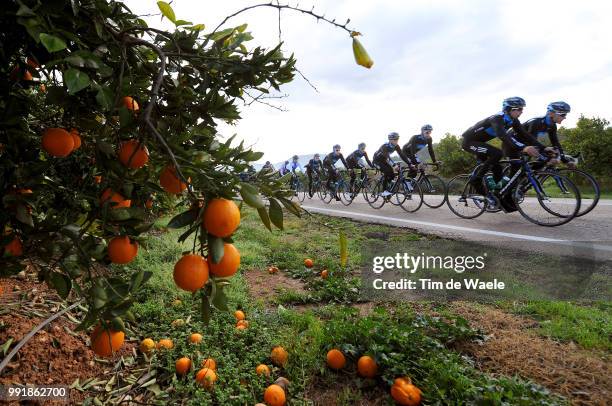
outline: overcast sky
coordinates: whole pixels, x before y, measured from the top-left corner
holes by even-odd
[[[281,89],[290,97],[274,102],[289,111],[281,112],[260,104],[241,108],[242,119],[237,126],[219,126],[222,135],[236,134],[257,150],[265,152],[263,160],[277,162],[295,154],[328,153],[336,142],[342,145],[345,156],[355,149],[359,142],[366,142],[370,155],[385,141],[387,132],[398,131],[404,143],[426,123],[433,124],[435,142],[447,132],[458,135],[477,121],[500,110],[502,98],[516,95],[526,99],[527,107],[521,120],[544,114],[547,102],[565,99],[573,108],[564,125],[573,126],[580,114],[612,119],[612,22],[612,3],[598,0],[487,1],[483,0],[337,1],[300,1],[299,5],[343,22],[350,18],[349,28],[362,32],[360,39],[375,62],[370,71],[354,63],[350,38],[346,32],[302,14],[290,11],[282,11],[281,24],[285,53],[295,53],[298,68],[317,87],[318,93],[299,77]],[[175,0],[172,4],[178,18],[205,24],[209,31],[226,16],[257,1],[234,0],[230,1]],[[244,13],[230,20],[226,27],[236,26],[246,22],[255,39],[246,45],[273,47],[278,43],[278,11],[265,7]],[[126,0],[127,5],[138,14],[158,12],[155,0]],[[149,24],[156,27],[168,27],[167,22],[151,16]]]

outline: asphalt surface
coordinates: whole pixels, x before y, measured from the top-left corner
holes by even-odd
[[[452,213],[446,204],[436,209],[427,208],[424,204],[416,213],[408,213],[401,208],[388,203],[379,209],[372,209],[361,195],[348,206],[336,201],[326,204],[316,197],[310,199],[306,198],[302,204],[303,208],[313,213],[349,218],[359,221],[384,224],[408,228],[445,237],[470,241],[476,241],[495,246],[505,246],[527,251],[557,255],[587,258],[599,261],[612,261],[612,200],[601,200],[596,208],[584,216],[575,218],[568,223],[555,227],[545,227],[534,224],[523,218],[520,213],[485,213],[474,219],[463,219]]]

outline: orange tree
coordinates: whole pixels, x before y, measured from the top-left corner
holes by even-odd
[[[232,139],[222,140],[216,130],[218,119],[231,123],[239,119],[238,103],[248,97],[255,100],[293,79],[295,58],[283,55],[280,44],[272,49],[246,47],[252,38],[245,25],[223,28],[230,16],[209,33],[204,25],[177,19],[169,3],[158,2],[161,13],[177,27],[172,32],[152,28],[120,2],[109,0],[8,0],[0,11],[0,78],[0,193],[2,210],[0,216],[0,273],[5,276],[19,272],[23,268],[22,254],[42,262],[38,276],[65,298],[72,292],[87,302],[89,311],[79,328],[88,328],[100,320],[104,328],[123,330],[123,319],[134,319],[129,310],[135,293],[151,275],[141,270],[131,275],[110,272],[104,265],[130,263],[138,254],[140,236],[152,226],[154,219],[147,214],[154,200],[163,200],[167,194],[180,197],[174,202],[185,209],[171,220],[168,227],[187,228],[178,240],[193,238],[193,246],[175,266],[174,278],[180,288],[202,295],[203,315],[208,319],[212,307],[225,308],[223,289],[239,266],[239,253],[232,244],[231,235],[239,224],[240,214],[232,200],[237,198],[257,209],[265,227],[282,227],[283,208],[299,216],[299,207],[290,201],[282,182],[263,172],[250,183],[242,183],[237,175],[263,156]],[[342,25],[306,10],[273,3],[256,5],[240,11],[263,6],[296,10],[328,22],[347,31],[353,39],[353,49],[357,63],[370,68],[373,63],[351,30]]]

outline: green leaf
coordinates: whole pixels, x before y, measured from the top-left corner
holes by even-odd
[[[30,226],[30,227],[34,227],[34,225],[33,220],[31,215],[28,211],[26,206],[22,204],[18,204],[17,207],[16,218],[21,222]]]
[[[340,230],[339,233],[340,258],[341,266],[341,267],[345,267],[347,263],[348,257],[348,244],[346,235],[344,231],[345,230]]]
[[[175,24],[175,26],[190,25],[193,23],[188,21],[182,20],[178,20],[174,22]]]
[[[241,187],[240,192],[241,196],[245,203],[252,207],[259,209],[265,206],[265,205],[259,194],[258,190],[253,186],[249,184],[245,183],[240,183]]]
[[[143,267],[142,269],[141,267],[140,271],[132,276],[130,286],[130,291],[135,291],[139,289],[142,284],[147,282],[146,281],[152,276],[152,272],[145,272]]]
[[[247,23],[243,24],[237,27],[235,27],[235,30],[241,33],[245,31],[248,25],[246,24]]]
[[[157,4],[160,10],[164,16],[174,23],[176,22],[176,17],[171,5],[163,1],[158,1]]]
[[[110,111],[113,107],[114,94],[111,89],[106,86],[100,86],[96,95],[96,100],[101,107],[105,111]]]
[[[208,244],[209,254],[214,264],[219,263],[222,259],[224,255],[224,243],[223,239],[212,235],[208,233]]]
[[[51,285],[58,293],[63,299],[66,299],[70,292],[72,285],[71,279],[67,276],[60,273],[55,272],[51,272],[49,276],[49,280],[48,280]]]
[[[132,217],[131,216],[129,208],[122,207],[118,208],[115,209],[111,208],[111,203],[109,202],[108,218],[112,221],[124,221],[128,220]]]
[[[65,49],[67,46],[65,42],[62,39],[55,36],[44,33],[40,33],[39,37],[46,49],[50,52],[56,52]]]
[[[197,24],[190,27],[186,27],[187,29],[195,31],[203,31],[205,28],[205,24]]]
[[[36,14],[28,7],[22,4],[21,4],[16,14],[19,17],[36,17]]]
[[[297,217],[301,217],[301,207],[296,203],[285,198],[280,198],[280,200],[284,207],[293,214],[297,216]]]
[[[197,217],[197,210],[190,210],[186,211],[177,215],[170,220],[167,226],[169,228],[181,228],[190,225],[196,221]]]
[[[123,106],[119,108],[120,127],[123,128],[128,126],[131,125],[134,119],[133,114],[124,106]]]
[[[111,320],[111,326],[113,330],[118,331],[125,331],[125,326],[123,321],[121,317],[116,317]]]
[[[85,88],[90,85],[90,80],[88,75],[84,72],[77,69],[72,68],[64,72],[64,81],[68,88],[69,93],[72,95]]]
[[[225,311],[229,310],[228,305],[228,299],[225,293],[224,288],[225,284],[217,284],[214,295],[212,298],[212,303],[214,307],[220,310]]]
[[[267,211],[265,207],[260,207],[262,208],[258,208],[257,210],[262,221],[266,227],[269,231],[272,231],[271,227],[270,218]]]
[[[270,205],[269,210],[269,216],[272,222],[275,226],[281,230],[283,230],[283,212],[281,204],[275,198],[270,198],[269,201]]]

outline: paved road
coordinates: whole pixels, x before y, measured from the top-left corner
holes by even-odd
[[[601,260],[612,260],[612,200],[602,200],[592,212],[585,216],[577,218],[566,224],[556,227],[544,227],[533,224],[524,219],[519,213],[486,213],[473,220],[462,219],[453,214],[446,205],[436,209],[431,209],[423,205],[417,213],[407,213],[399,207],[388,204],[377,210],[370,207],[360,195],[349,207],[334,201],[328,205],[316,198],[305,200],[301,205],[310,212],[350,218],[364,222],[387,224],[414,229],[447,237],[472,241],[478,241],[497,246],[504,246],[557,255],[568,255]]]

